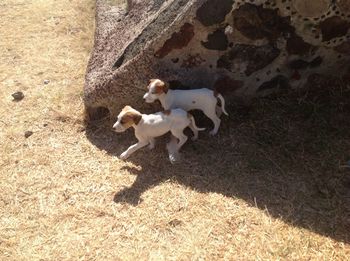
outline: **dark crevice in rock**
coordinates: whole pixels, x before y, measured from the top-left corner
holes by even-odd
[[[225,95],[232,93],[241,88],[245,85],[244,84],[242,81],[233,79],[227,76],[222,76],[224,77],[220,77],[214,84],[214,89],[218,91],[220,94]]]
[[[205,26],[209,26],[214,25],[220,23],[224,21],[227,14],[232,10],[233,0],[209,0],[211,1],[206,1],[197,11],[196,16],[197,14],[197,19]]]
[[[315,50],[316,48],[310,44],[305,42],[301,37],[294,33],[293,32],[289,38],[288,37],[286,49],[289,54],[302,55],[306,55]]]
[[[266,38],[270,40],[276,39],[282,34],[292,33],[295,29],[290,25],[289,17],[285,18],[278,15],[278,9],[275,10],[264,8],[261,6],[257,6],[253,4],[245,4],[233,12],[234,26],[245,36],[250,39],[255,40]]]
[[[247,67],[244,73],[248,76],[272,63],[280,54],[280,50],[272,45],[256,46],[241,44],[235,46],[226,54],[220,57],[217,63],[217,68],[224,68],[234,73],[234,64],[247,64]]]
[[[335,16],[333,17],[327,18],[327,19],[321,22],[319,26],[321,30],[322,34],[322,38],[324,42],[332,40],[332,39],[346,35],[350,27],[350,22],[344,20],[340,17],[339,16]]]
[[[208,35],[208,37],[207,42],[201,42],[202,45],[206,48],[210,50],[216,50],[223,51],[227,49],[228,47],[228,40],[226,35],[224,31],[224,29],[219,29],[214,32]]]
[[[265,82],[258,88],[258,92],[259,92],[272,89],[277,89],[282,90],[290,88],[289,82],[287,78],[285,76],[281,75],[278,75],[269,81]]]
[[[113,69],[119,68],[123,63],[124,62],[125,54],[124,52],[118,59],[113,66]]]
[[[180,49],[188,45],[190,41],[191,41],[195,34],[194,31],[194,27],[193,25],[189,23],[185,23],[181,28],[179,32],[176,32],[172,34],[171,38],[165,41],[164,45],[155,53],[155,57],[159,58],[163,58],[167,55],[173,50],[176,49]]]
[[[184,85],[181,81],[177,80],[171,80],[173,81],[169,81],[169,88],[172,89],[187,90],[192,89],[188,86]]]
[[[335,47],[334,50],[342,54],[345,54],[350,55],[350,42],[349,40]]]
[[[290,62],[288,66],[290,69],[297,70],[304,70],[310,67],[313,68],[317,67],[321,65],[323,61],[323,58],[320,56],[319,56],[315,58],[310,62],[300,59],[295,60]]]
[[[317,57],[310,62],[309,65],[312,69],[313,68],[317,67],[321,65],[323,61],[323,58],[320,56]]]
[[[303,59],[299,59],[297,60],[291,61],[288,66],[290,69],[297,70],[303,70],[308,68],[309,64],[309,62],[307,61],[301,60]]]

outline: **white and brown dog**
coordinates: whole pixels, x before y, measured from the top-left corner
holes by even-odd
[[[148,87],[148,91],[143,97],[147,103],[152,103],[158,99],[165,110],[180,108],[187,111],[197,109],[202,111],[207,117],[211,119],[214,124],[214,129],[209,133],[214,136],[218,131],[221,121],[217,113],[221,109],[224,114],[228,115],[225,109],[225,101],[222,95],[215,90],[214,91],[209,89],[205,88],[190,90],[173,90],[169,89],[166,83],[161,80],[157,79],[151,79]],[[217,107],[218,97],[221,102],[221,108]]]
[[[112,126],[116,132],[123,132],[132,126],[135,131],[135,135],[138,140],[138,142],[130,147],[120,155],[120,159],[126,159],[133,153],[144,146],[149,145],[149,149],[153,149],[155,145],[155,138],[163,135],[170,131],[172,135],[178,139],[175,150],[178,152],[188,138],[183,132],[186,127],[190,127],[194,134],[193,140],[198,138],[198,131],[205,130],[202,128],[198,128],[192,115],[181,109],[175,109],[148,115],[146,114],[142,114],[136,110],[129,106],[125,106],[118,116],[117,122]]]

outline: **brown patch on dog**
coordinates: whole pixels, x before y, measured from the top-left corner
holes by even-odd
[[[137,125],[140,121],[142,117],[142,114],[134,109],[130,106],[129,107],[128,105],[124,107],[121,112],[121,118],[120,122],[125,128],[129,128],[130,127],[134,124]]]
[[[163,114],[169,116],[171,114],[171,110],[166,110],[162,112]]]
[[[168,83],[164,83],[163,81],[164,86],[163,84],[163,92],[166,94],[168,92],[169,88],[169,84]]]
[[[192,114],[187,112],[187,116],[189,119],[193,118],[193,115]]]
[[[154,80],[157,81],[153,86],[152,93],[153,94],[160,94],[165,93],[165,94],[167,93],[169,88],[167,84],[160,80]],[[152,81],[148,88],[150,89],[151,87],[151,85],[154,81]]]
[[[126,128],[128,128],[132,126],[133,124],[138,125],[142,118],[142,116],[139,112],[135,111],[127,111],[121,118],[120,123]]]
[[[151,94],[162,94],[163,93],[163,89],[162,86],[161,86],[155,85],[157,86],[154,86],[151,92],[153,93]]]
[[[139,113],[134,113],[132,117],[133,117],[133,122],[134,120],[135,125],[138,125],[142,118],[142,115]]]

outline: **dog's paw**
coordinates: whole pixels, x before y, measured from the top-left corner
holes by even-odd
[[[118,157],[122,160],[126,160],[129,156],[126,152],[124,152]]]
[[[175,155],[169,155],[169,159],[171,164],[175,164],[176,160],[177,159],[173,156]]]
[[[155,148],[155,144],[149,144],[148,147],[149,150],[153,150]]]
[[[217,131],[213,130],[209,132],[210,135],[215,136],[217,133]]]
[[[170,153],[169,155],[169,159],[172,165],[173,164],[178,163],[180,160],[180,154],[178,153]]]
[[[196,141],[198,138],[198,136],[194,136],[190,139],[193,141]]]

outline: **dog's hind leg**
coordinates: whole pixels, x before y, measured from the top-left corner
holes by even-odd
[[[221,121],[219,117],[216,114],[215,107],[213,108],[209,108],[204,111],[203,111],[206,116],[211,119],[214,125],[214,127],[212,131],[210,131],[211,136],[212,135],[216,135],[220,126]]]
[[[185,144],[188,138],[183,132],[183,129],[172,129],[171,131],[172,135],[178,139],[180,141],[177,144],[177,151],[179,151],[181,147]]]
[[[148,148],[151,150],[154,149],[155,145],[155,139],[154,138],[150,138],[149,140],[149,144]]]
[[[191,122],[188,127],[191,129],[194,135],[191,139],[193,141],[197,140],[198,138],[198,130],[194,127],[192,122]]]

